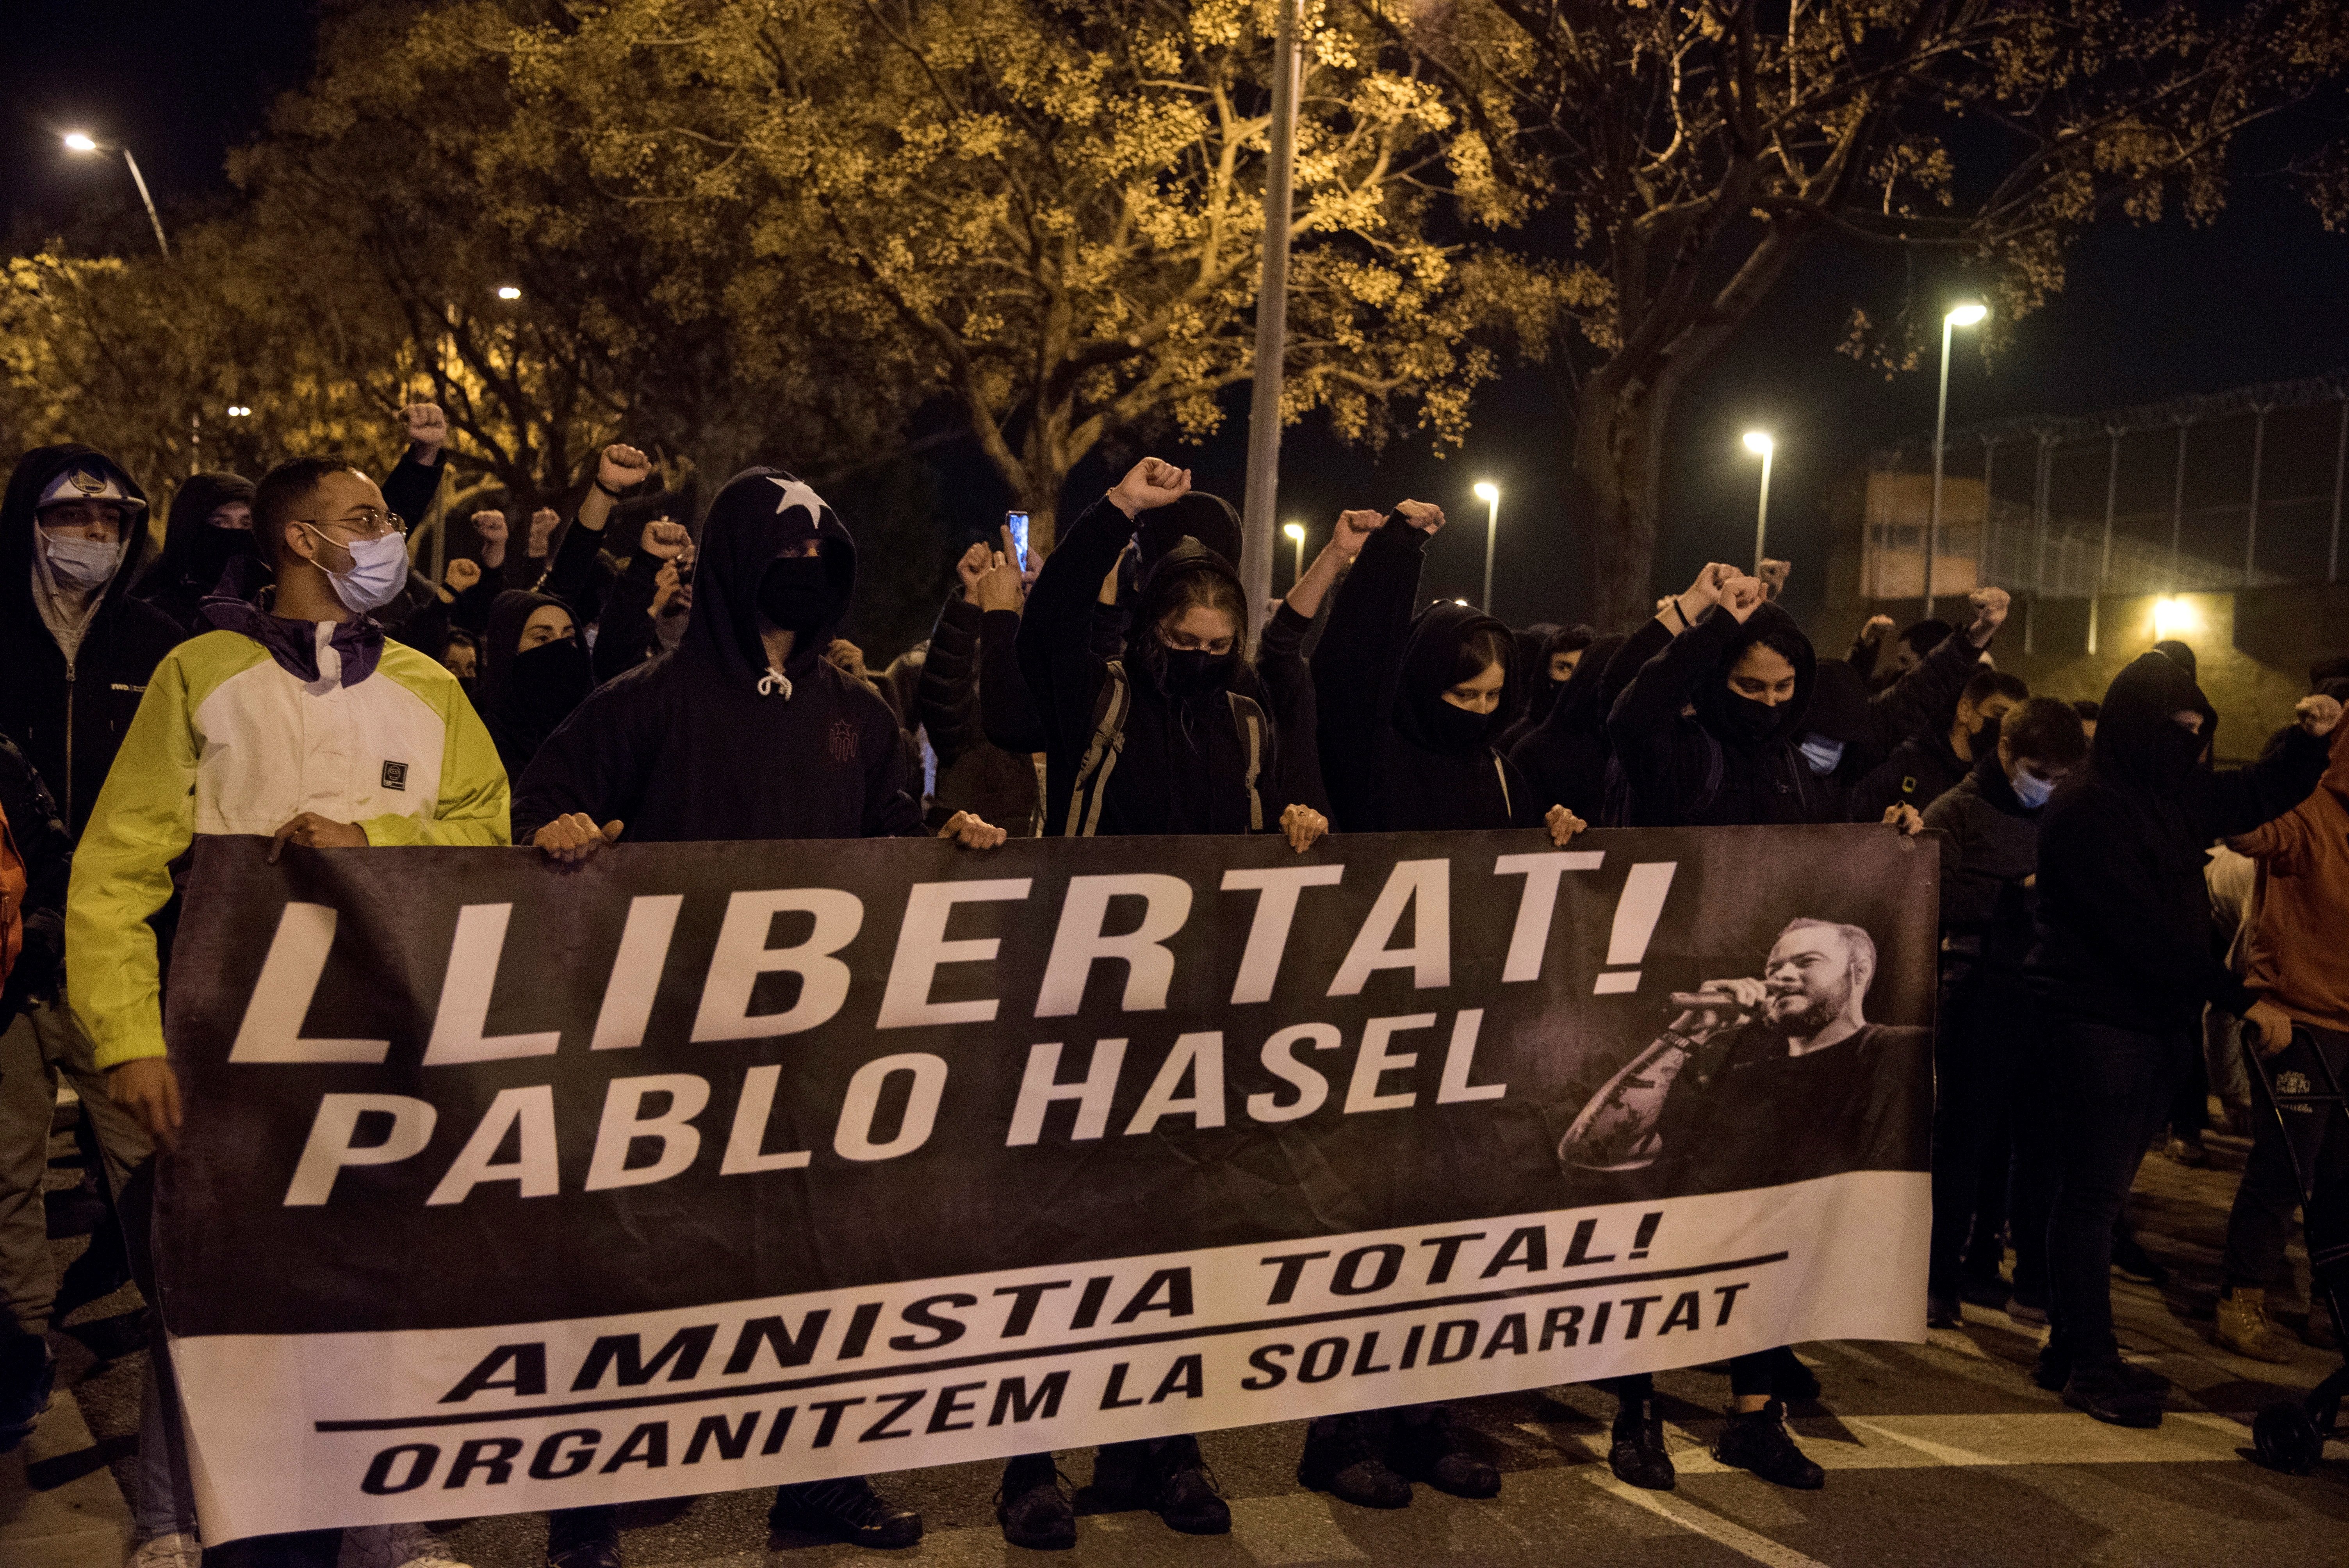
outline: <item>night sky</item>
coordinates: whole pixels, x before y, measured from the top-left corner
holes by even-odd
[[[65,154],[56,138],[69,128],[131,144],[170,226],[226,203],[223,150],[261,131],[272,93],[299,84],[309,67],[314,7],[286,0],[175,5],[114,0],[16,0],[0,70],[0,218],[13,253],[61,232],[84,250],[152,243],[120,161]],[[2107,226],[2075,251],[2065,292],[2022,325],[1995,360],[1961,347],[1953,370],[1951,423],[2039,412],[2072,414],[2349,366],[2349,234],[2330,234],[2279,181],[2252,178],[2213,228]],[[1780,443],[1772,498],[1772,551],[1797,562],[1791,597],[1799,611],[1819,596],[1827,542],[1819,497],[1870,449],[1930,428],[1935,394],[1930,369],[1888,381],[1836,353],[1852,301],[1899,285],[1899,259],[1824,240],[1805,256],[1793,277],[1682,402],[1670,456],[1660,587],[1679,588],[1706,558],[1739,559],[1750,550],[1757,467],[1737,438],[1754,425],[1775,430]],[[1374,459],[1340,448],[1312,423],[1288,431],[1284,450],[1282,517],[1306,521],[1317,545],[1337,509],[1414,496],[1444,503],[1454,521],[1432,552],[1430,591],[1475,596],[1482,566],[1484,507],[1468,493],[1477,479],[1503,486],[1495,610],[1512,623],[1572,618],[1579,555],[1566,495],[1566,402],[1556,372],[1527,367],[1483,390],[1466,453],[1439,461],[1419,442],[1397,443]],[[1245,397],[1222,434],[1201,451],[1162,453],[1194,467],[1199,485],[1238,500],[1245,464]],[[988,475],[975,458],[947,457],[956,504],[991,507]],[[1289,545],[1281,542],[1276,583],[1286,581]]]

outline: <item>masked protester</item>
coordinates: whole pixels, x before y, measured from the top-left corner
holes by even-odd
[[[1586,820],[1597,820],[1602,809],[1607,764],[1611,752],[1605,730],[1606,712],[1619,687],[1608,685],[1611,663],[1630,639],[1612,634],[1598,638],[1582,649],[1573,673],[1557,694],[1545,719],[1526,733],[1509,751],[1510,761],[1526,779],[1536,798],[1557,801]]]
[[[209,629],[201,618],[201,602],[215,591],[232,563],[256,555],[251,517],[254,488],[251,481],[233,473],[210,472],[195,474],[180,485],[171,500],[161,553],[142,576],[134,591],[135,597],[168,616],[190,637]]]
[[[595,685],[588,651],[580,642],[570,609],[559,600],[547,595],[510,591],[499,594],[493,604],[485,638],[486,658],[479,677],[477,707],[492,737],[510,778],[521,778],[542,744],[587,696]]]
[[[2055,795],[2040,825],[2034,944],[2024,966],[2041,1023],[2041,1055],[2054,1071],[2060,1166],[2048,1233],[2052,1336],[2038,1362],[2037,1380],[2095,1418],[2131,1427],[2158,1426],[2167,1379],[2121,1360],[2111,1320],[2112,1230],[2147,1148],[2198,1045],[2197,1023],[2205,1004],[2248,1020],[2247,1044],[2273,1052],[2290,1042],[2292,1020],[2275,1003],[2256,995],[2213,953],[2203,862],[2214,838],[2248,833],[2296,808],[2317,786],[2342,706],[2321,694],[2301,699],[2296,732],[2273,752],[2243,770],[2220,774],[2201,766],[2217,715],[2189,675],[2165,655],[2147,652],[2121,671],[2105,696],[2085,774]]]
[[[1966,682],[1946,724],[1920,728],[1904,740],[1851,790],[1850,817],[1859,821],[1879,820],[1888,806],[1907,805],[1921,810],[1968,775],[1977,758],[1978,744],[1985,730],[2031,695],[2020,677],[1992,669],[1978,668]],[[1969,640],[1953,635],[1941,645],[1966,648]]]
[[[1495,745],[1504,757],[1512,755],[1516,746],[1547,720],[1562,693],[1583,661],[1597,634],[1588,624],[1567,627],[1542,623],[1515,634],[1520,666],[1526,673],[1526,694],[1520,711]]]

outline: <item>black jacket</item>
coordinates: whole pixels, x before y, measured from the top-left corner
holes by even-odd
[[[1586,820],[1598,821],[1602,808],[1607,763],[1611,753],[1605,728],[1606,714],[1621,687],[1609,685],[1611,662],[1630,639],[1611,634],[1590,643],[1573,675],[1557,694],[1546,717],[1517,742],[1508,755],[1537,800],[1565,805]],[[1632,672],[1625,670],[1622,679],[1627,685]]]
[[[1893,749],[1886,760],[1862,779],[1852,791],[1848,816],[1856,821],[1879,821],[1889,807],[1909,804],[1920,811],[1967,777],[1973,763],[1955,754],[1945,731],[1930,731],[1914,735]]]
[[[978,637],[979,701],[984,735],[990,745],[1027,758],[1046,750],[1049,741],[1042,717],[1019,663],[1018,639],[1021,618],[1019,612],[999,610],[983,613]]]
[[[815,533],[843,616],[855,578],[855,545],[836,517],[806,486],[780,469],[755,467],[735,477],[717,497],[704,528],[697,568],[695,609],[678,649],[596,689],[542,746],[516,789],[512,825],[519,843],[558,815],[574,811],[625,822],[627,840],[658,841],[886,837],[920,833],[920,810],[908,787],[897,722],[881,697],[822,656],[833,633],[829,626],[798,641],[779,681],[768,669],[756,600],[761,577],[786,542]]]
[[[2042,815],[2034,942],[2025,971],[2042,1004],[2070,1016],[2149,1032],[2189,1029],[2205,1002],[2241,1016],[2254,997],[2212,950],[2204,863],[2214,839],[2244,833],[2291,810],[2315,789],[2329,759],[2329,743],[2298,730],[2277,751],[2239,772],[2216,773],[2198,762],[2216,724],[2216,715],[2192,678],[2164,655],[2148,651],[2117,675],[2105,696],[2087,769],[2064,784]],[[2169,717],[2186,709],[2205,715],[2202,733],[2190,734]]]
[[[1804,732],[1816,661],[1794,619],[1773,603],[1758,606],[1743,624],[1717,605],[1650,659],[1619,697],[1607,724],[1627,797],[1621,825],[1650,827],[1808,823],[1841,820],[1794,748]],[[1732,701],[1727,675],[1748,646],[1776,632],[1795,649],[1795,692],[1767,735],[1756,741],[1738,738],[1725,720]]]
[[[254,483],[233,473],[196,473],[179,486],[171,503],[161,553],[140,578],[133,591],[133,596],[168,616],[191,638],[209,629],[200,614],[201,601],[214,591],[232,561],[258,554],[252,530],[212,529],[206,520],[222,506],[240,501],[249,506],[255,495]]]
[[[2015,793],[1997,758],[1994,738],[1964,779],[1924,807],[1924,826],[1948,836],[1941,860],[1940,898],[1945,973],[1958,964],[1982,964],[2004,975],[2018,975],[2033,941],[2035,891],[2024,885],[2036,871],[2038,837],[2045,810],[2026,810]]]
[[[23,945],[0,993],[0,1028],[12,1022],[26,997],[55,995],[61,985],[64,946],[64,913],[70,877],[72,842],[44,783],[12,740],[0,734],[0,814],[5,814],[5,828],[26,871],[27,883],[23,908]]]
[[[1038,815],[1039,786],[1031,752],[1015,752],[991,743],[983,717],[985,686],[1001,670],[982,674],[982,641],[986,615],[965,598],[958,584],[940,611],[922,664],[915,707],[915,722],[926,731],[937,761],[931,815],[940,824],[957,810],[968,810],[1018,836],[1026,836]]]
[[[14,739],[57,799],[70,833],[78,840],[156,665],[182,637],[179,626],[166,614],[131,597],[131,571],[119,569],[107,587],[70,665],[38,611],[33,591],[36,500],[54,478],[71,465],[92,464],[121,470],[90,446],[70,443],[30,450],[19,460],[0,500],[0,729]],[[125,530],[123,562],[137,562],[146,549],[149,530],[143,507]],[[124,475],[124,483],[134,494],[144,495]]]
[[[1508,828],[1538,825],[1549,801],[1537,801],[1523,778],[1493,747],[1508,722],[1513,690],[1524,676],[1516,669],[1515,641],[1498,621],[1465,606],[1446,603],[1413,614],[1428,535],[1395,513],[1369,539],[1337,593],[1313,659],[1322,767],[1338,829],[1353,831]],[[1485,630],[1501,632],[1511,666],[1499,702],[1475,743],[1449,748],[1441,739],[1439,709],[1461,646],[1471,635]]]
[[[476,706],[511,780],[521,779],[542,744],[581,703],[595,685],[589,652],[577,634],[523,652],[518,645],[530,617],[541,608],[557,608],[576,618],[570,607],[550,595],[509,591],[496,595],[480,652]]]

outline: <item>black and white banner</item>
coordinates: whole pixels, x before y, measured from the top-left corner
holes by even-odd
[[[187,1106],[184,1139],[161,1184],[158,1268],[206,1538],[709,1492],[1406,1404],[1710,1361],[1797,1340],[1923,1337],[1937,851],[1879,827],[1593,832],[1563,851],[1522,832],[1333,837],[1301,857],[1273,838],[1023,841],[984,854],[921,841],[622,846],[565,871],[524,850],[289,851],[273,866],[260,839],[200,841],[170,974],[168,1034]]]

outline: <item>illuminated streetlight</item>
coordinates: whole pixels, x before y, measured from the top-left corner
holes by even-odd
[[[168,243],[158,214],[135,159],[128,148],[123,146],[120,150],[147,211],[161,253],[169,259]],[[63,134],[62,143],[70,151],[85,154],[105,150],[104,146],[86,132],[72,131]]]
[[[1474,495],[1488,503],[1488,527],[1483,581],[1483,606],[1489,614],[1492,603],[1495,548],[1497,526],[1497,508],[1500,493],[1498,487],[1489,480],[1474,485]]]
[[[1933,614],[1934,581],[1941,510],[1944,446],[1949,381],[1949,366],[1952,327],[1973,327],[1987,318],[1987,307],[1978,302],[1968,302],[1953,308],[1944,315],[1940,372],[1940,387],[1933,450],[1933,479],[1923,574],[1924,618],[1930,619]]]
[[[1773,437],[1762,431],[1748,431],[1743,438],[1744,444],[1749,451],[1760,456],[1763,461],[1757,518],[1754,572],[1758,575],[1766,554],[1766,525],[1769,488],[1775,448]]]
[[[498,298],[504,301],[516,301],[522,297],[522,290],[517,286],[509,284],[497,287],[496,294]]]
[[[253,412],[249,406],[232,405],[227,407],[226,411],[227,415],[232,418],[240,418],[248,416]]]
[[[1303,558],[1306,540],[1306,531],[1300,523],[1293,521],[1284,525],[1283,533],[1294,543],[1296,562],[1294,581],[1301,580],[1304,569]]]
[[[2154,611],[2154,624],[2157,638],[2167,639],[2190,635],[2204,630],[2202,619],[2196,606],[2184,597],[2164,596],[2157,600]]]

